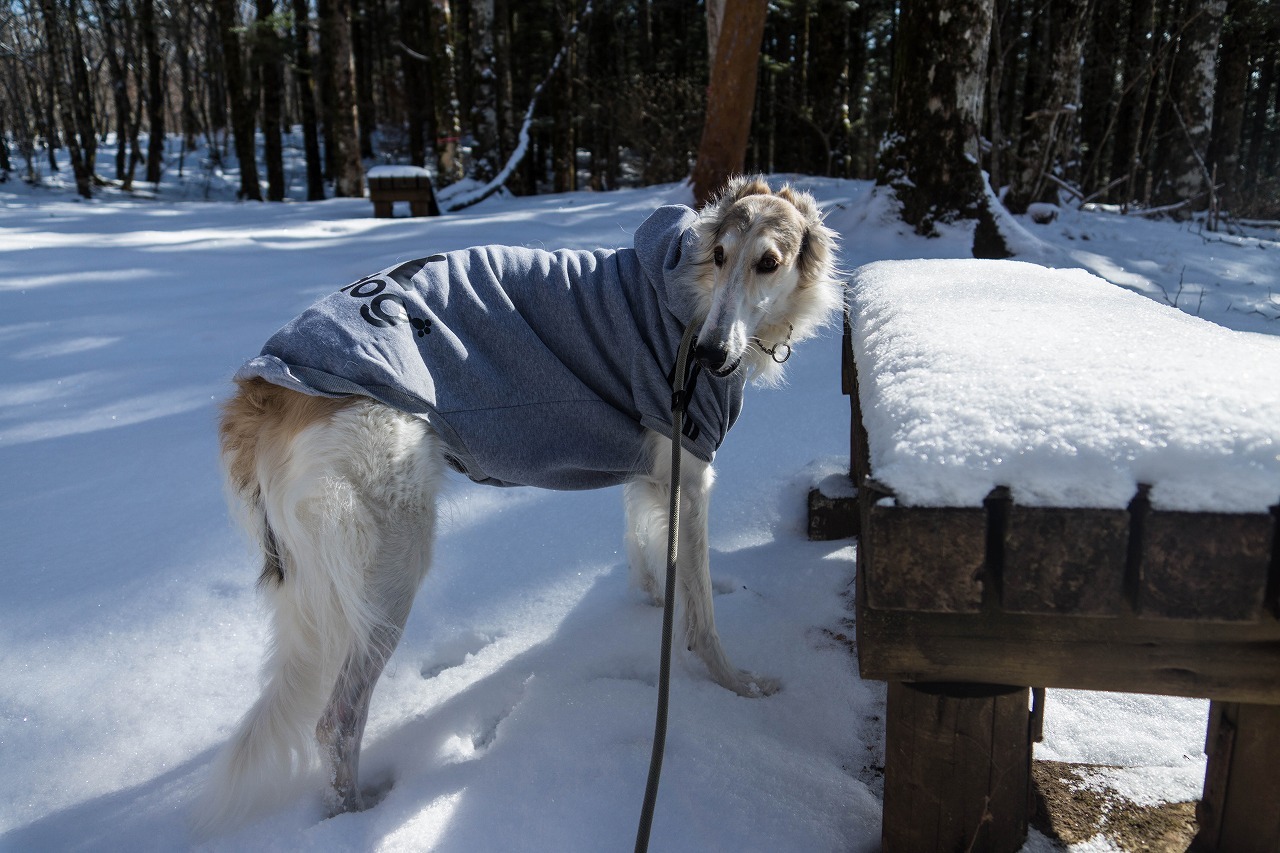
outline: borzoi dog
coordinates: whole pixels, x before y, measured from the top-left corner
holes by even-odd
[[[324,298],[276,334],[237,375],[238,391],[225,407],[220,432],[226,476],[265,558],[260,583],[273,605],[273,641],[265,667],[263,691],[219,757],[197,822],[206,832],[244,822],[311,763],[316,741],[327,780],[326,804],[331,815],[364,808],[356,767],[373,688],[401,635],[413,598],[430,564],[438,490],[450,466],[479,482],[571,489],[624,484],[627,551],[635,583],[660,601],[665,570],[672,388],[678,345],[687,326],[696,328],[695,360],[704,370],[686,396],[678,591],[685,640],[718,684],[745,697],[770,694],[779,684],[731,665],[714,624],[707,530],[712,455],[738,413],[745,380],[776,384],[791,346],[831,320],[842,299],[833,268],[835,234],[824,226],[813,197],[788,187],[774,192],[762,180],[739,178],[699,214],[682,206],[660,207],[637,231],[633,249],[551,252],[488,246],[402,263]]]

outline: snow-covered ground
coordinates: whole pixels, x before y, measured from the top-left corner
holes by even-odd
[[[621,246],[655,205],[688,198],[682,186],[487,201],[462,213],[434,219],[374,220],[367,200],[258,204],[129,198],[109,192],[91,202],[13,182],[0,186],[0,641],[0,851],[189,849],[187,813],[214,753],[254,696],[265,631],[252,552],[228,517],[218,475],[214,422],[231,374],[274,330],[319,296],[397,260],[488,242],[551,247]],[[449,491],[435,563],[373,702],[361,775],[385,796],[369,811],[323,821],[315,785],[260,823],[202,845],[207,850],[629,850],[644,788],[655,695],[660,613],[627,587],[619,493],[491,489],[456,479]],[[836,330],[795,353],[785,389],[750,391],[744,413],[719,455],[711,535],[721,633],[737,664],[781,678],[785,688],[768,699],[744,700],[711,684],[697,663],[680,654],[674,672],[671,724],[652,847],[664,851],[805,851],[878,849],[883,685],[860,681],[846,644],[854,545],[805,541],[804,494],[811,481],[841,464],[847,451],[848,401],[840,395]],[[1086,268],[1110,281],[1248,334],[1280,335],[1280,234],[1227,236],[1107,213],[1066,211],[1050,226],[1020,221],[1037,262]],[[1041,758],[1119,766],[1104,781],[1143,803],[1196,798],[1200,789],[1205,701],[1051,690]],[[923,241],[892,220],[867,183],[799,178],[818,196],[844,241],[844,267],[889,258],[968,256],[969,234],[960,228]],[[1028,850],[1048,850],[1034,832]]]

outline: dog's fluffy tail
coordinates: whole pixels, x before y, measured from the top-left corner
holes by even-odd
[[[234,828],[287,800],[315,762],[315,728],[352,645],[370,638],[378,618],[369,609],[363,589],[365,571],[378,544],[362,502],[353,494],[349,481],[335,474],[336,439],[330,429],[316,423],[279,442],[258,430],[259,441],[236,443],[232,420],[236,403],[244,404],[243,393],[229,407],[223,423],[223,450],[232,489],[248,509],[246,525],[263,546],[264,566],[261,584],[272,608],[272,639],[262,677],[262,692],[212,766],[206,790],[194,813],[195,830],[201,837]],[[252,453],[254,460],[239,458]]]

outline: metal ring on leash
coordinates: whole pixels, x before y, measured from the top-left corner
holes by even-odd
[[[793,326],[789,324],[787,337],[784,341],[777,343],[770,347],[765,347],[760,341],[761,350],[770,356],[777,364],[783,364],[790,358],[792,350],[788,342],[793,332]],[[785,348],[785,354],[779,356],[776,351],[780,348]]]
[[[669,528],[657,711],[649,771],[635,847],[636,853],[647,852],[664,752],[670,691],[670,672],[680,505],[680,464],[684,411],[687,402],[684,391],[688,364],[688,357],[694,342],[694,329],[691,323],[686,329],[678,351],[673,383],[671,453],[671,480],[669,514]]]

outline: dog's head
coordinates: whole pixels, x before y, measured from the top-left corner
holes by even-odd
[[[714,375],[723,376],[744,368],[755,381],[771,385],[781,378],[781,364],[789,354],[791,345],[812,335],[818,328],[831,321],[842,299],[834,267],[835,232],[825,227],[813,196],[785,185],[775,193],[762,178],[733,178],[721,193],[701,211],[695,229],[698,239],[694,288],[694,316],[701,319],[696,356]]]

